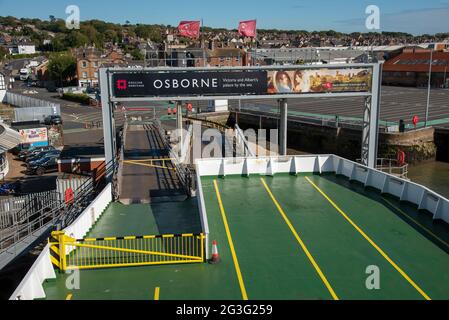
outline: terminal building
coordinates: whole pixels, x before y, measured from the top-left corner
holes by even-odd
[[[21,138],[20,134],[16,131],[10,128],[6,125],[0,122],[0,179],[4,179],[9,171],[9,165],[7,157],[7,152],[15,147],[21,143]]]
[[[389,60],[384,64],[383,71],[383,83],[386,85],[392,85],[416,87],[427,87],[429,78],[428,78],[430,67],[432,68],[431,82],[431,86],[435,88],[449,88],[449,79],[447,75],[449,64],[449,52],[441,51],[432,51],[421,49],[407,49],[401,54]],[[432,56],[432,66],[430,66],[431,56]]]
[[[5,77],[1,72],[0,74],[0,102],[2,102],[6,94],[6,89],[7,89],[6,85],[6,81]]]

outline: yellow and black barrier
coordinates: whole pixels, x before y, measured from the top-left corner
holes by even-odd
[[[73,238],[66,236],[63,231],[53,231],[48,241],[50,245],[50,257],[52,264],[56,267],[61,270],[66,270],[66,254],[65,256],[66,248],[66,244],[74,240]]]
[[[201,234],[176,234],[160,235],[95,238],[75,239],[67,236],[62,232],[53,232],[50,239],[51,249],[51,260],[54,265],[61,270],[102,268],[136,266],[169,264],[192,263],[200,263],[205,261],[204,250],[205,235]]]

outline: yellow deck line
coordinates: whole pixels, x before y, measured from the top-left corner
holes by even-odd
[[[425,231],[431,236],[440,242],[444,245],[449,248],[449,244],[442,239],[440,238],[436,235],[429,229],[423,225],[415,219],[410,216],[397,206],[392,203],[392,202],[385,198],[382,199],[386,202],[400,213],[406,217]]]
[[[141,163],[130,161],[124,161],[125,164],[129,164],[142,166],[156,168],[166,169],[171,170],[175,170],[175,168],[171,168],[164,166],[156,165]]]
[[[304,252],[313,266],[324,284],[335,301],[339,299],[329,282],[322,271],[305,244],[294,228],[289,219],[280,205],[276,199],[268,186],[263,178],[260,179],[270,197],[273,202],[286,223],[298,242]]]
[[[73,294],[72,295],[71,293],[67,295],[65,300],[72,300]]]
[[[237,275],[238,280],[243,300],[248,300],[248,298],[245,286],[239,265],[232,238],[227,220],[226,215],[218,187],[217,181],[214,179],[214,185],[218,202],[226,233],[231,252],[232,257]]]
[[[333,206],[361,235],[390,263],[418,292],[427,300],[431,300],[429,296],[404,272],[376,243],[356,224],[355,224],[343,210],[339,208],[337,204],[328,196],[311,180],[307,177],[305,177],[308,182]]]
[[[159,162],[164,161],[168,161],[175,160],[172,158],[157,158],[153,159],[144,159],[128,160],[121,160],[124,162],[130,161],[135,162],[148,162],[157,161]]]
[[[159,300],[160,292],[160,287],[155,287],[154,296],[154,300]]]

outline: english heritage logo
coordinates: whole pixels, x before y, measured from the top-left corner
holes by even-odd
[[[117,89],[120,90],[126,90],[127,88],[127,80],[124,80],[121,79],[117,80]]]

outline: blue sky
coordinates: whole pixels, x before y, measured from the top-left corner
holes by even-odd
[[[259,28],[322,30],[332,29],[344,32],[365,31],[365,8],[371,4],[379,6],[381,14],[381,31],[401,31],[416,34],[444,32],[449,32],[449,0],[343,0],[315,0],[309,1],[303,0],[186,0],[71,0],[0,0],[0,16],[8,15],[46,19],[51,15],[62,18],[66,17],[65,10],[67,5],[75,4],[80,7],[81,19],[85,20],[94,18],[113,22],[124,23],[127,19],[133,23],[152,23],[176,25],[180,20],[197,19],[203,18],[205,26],[235,28],[240,20],[257,18]]]

